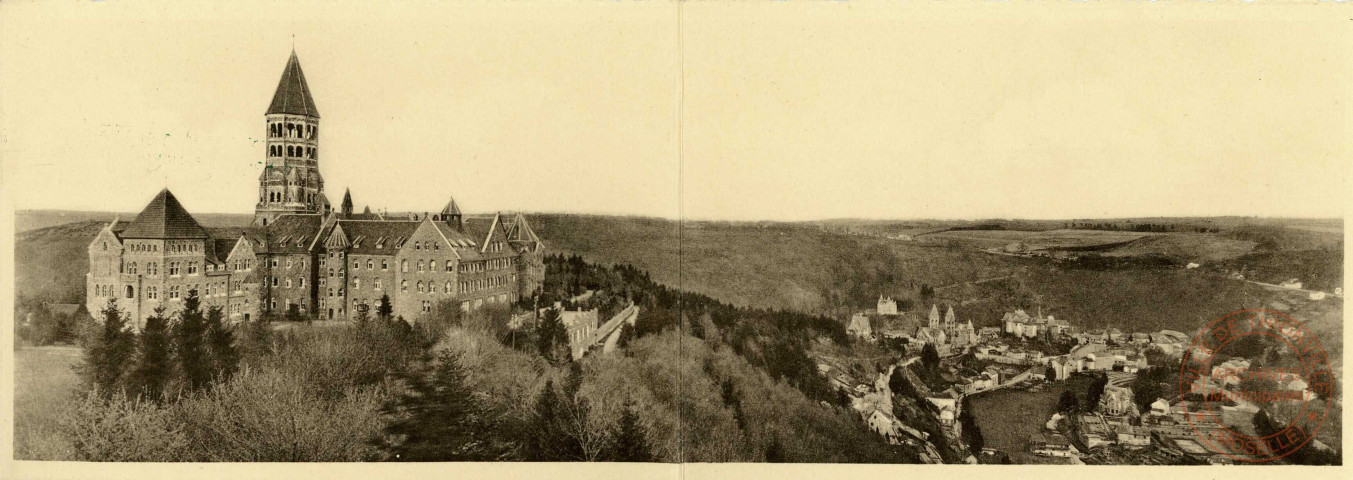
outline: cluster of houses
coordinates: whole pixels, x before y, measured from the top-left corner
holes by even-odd
[[[957,320],[952,306],[948,307],[942,318],[938,304],[932,304],[926,322],[922,324],[918,316],[899,311],[896,300],[881,295],[875,309],[857,313],[852,316],[847,329],[847,333],[858,338],[873,340],[881,337],[889,339],[905,339],[910,353],[918,352],[926,345],[934,346],[941,356],[948,356],[964,352],[979,342],[979,336],[971,321],[961,322]]]
[[[857,382],[847,373],[826,364],[818,364],[819,372],[827,377],[834,388],[848,392],[852,408],[871,429],[893,445],[909,445],[918,449],[921,453],[921,460],[926,463],[942,463],[942,458],[929,439],[930,435],[909,426],[895,417],[893,413],[892,394],[888,383],[893,371],[900,366],[895,365],[875,377],[872,385]]]

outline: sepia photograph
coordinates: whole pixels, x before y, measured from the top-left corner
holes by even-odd
[[[6,345],[0,358],[5,478],[218,478],[249,467],[250,479],[315,475],[366,478],[391,474],[605,478],[883,478],[970,475],[1082,477],[1066,466],[1101,466],[1108,477],[1289,474],[1342,478],[1345,219],[1353,160],[1353,8],[1340,2],[951,2],[802,1],[524,2],[130,2],[0,3],[0,242]]]

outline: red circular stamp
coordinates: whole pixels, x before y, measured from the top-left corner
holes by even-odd
[[[1329,409],[1325,399],[1332,395],[1334,384],[1328,359],[1322,344],[1303,324],[1280,312],[1257,309],[1248,309],[1230,313],[1214,321],[1202,330],[1184,353],[1180,374],[1180,401],[1177,413],[1182,413],[1204,451],[1194,453],[1223,455],[1235,461],[1258,463],[1274,461],[1298,451],[1312,441],[1323,425]]]

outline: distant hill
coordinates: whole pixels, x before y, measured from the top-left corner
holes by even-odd
[[[136,217],[137,212],[98,212],[54,210],[23,210],[15,212],[15,226],[16,232],[24,232],[49,227],[80,222],[91,222],[108,223],[116,217],[124,221],[130,221]],[[248,226],[253,220],[253,214],[217,214],[208,213],[193,215],[201,223],[208,226],[229,227]]]
[[[1183,259],[1217,259],[1198,270],[1134,268],[1099,270],[1054,263],[1046,259],[1027,259],[988,254],[969,247],[834,233],[815,224],[698,222],[679,229],[677,221],[653,218],[560,214],[536,214],[527,216],[552,253],[577,254],[594,263],[627,263],[649,272],[655,281],[739,305],[828,313],[843,319],[851,311],[872,306],[879,295],[890,295],[924,308],[927,301],[918,295],[922,283],[938,289],[935,301],[954,304],[958,315],[980,325],[995,323],[1001,312],[1016,307],[1033,308],[1041,297],[1046,312],[1090,325],[1146,330],[1170,326],[1187,332],[1205,319],[1245,305],[1260,305],[1273,294],[1224,278],[1227,272],[1242,269],[1263,280],[1301,278],[1314,288],[1329,289],[1342,285],[1342,239],[1330,232],[1263,225],[1206,234],[1181,233],[1148,236],[1101,253],[1108,255],[1173,255]],[[22,232],[17,235],[16,285],[18,294],[60,303],[82,302],[87,261],[85,249],[104,223],[88,220]],[[235,225],[243,216],[203,216],[201,220],[207,226]],[[1122,232],[1077,234],[1096,241],[1141,235]],[[1068,235],[1048,230],[1037,236],[1066,242]],[[54,219],[33,215],[32,224],[53,223],[70,215]]]

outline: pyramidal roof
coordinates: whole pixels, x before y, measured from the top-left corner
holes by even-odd
[[[440,214],[444,216],[449,215],[461,215],[462,213],[460,208],[454,199],[452,197],[442,210]]]
[[[266,114],[289,114],[304,115],[319,118],[318,112],[310,92],[296,54],[293,50],[285,69],[269,108]]]
[[[208,234],[200,225],[183,207],[168,189],[163,189],[121,233],[121,238],[146,238],[169,239],[196,238],[209,238]]]

